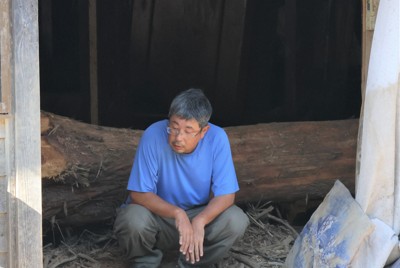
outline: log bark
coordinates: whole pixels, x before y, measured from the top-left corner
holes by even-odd
[[[310,199],[323,198],[331,188],[336,180],[340,180],[354,193],[355,166],[358,125],[358,119],[332,121],[275,123],[230,127],[224,128],[230,138],[232,153],[241,190],[237,194],[237,202],[267,201],[285,202],[308,198]],[[139,130],[102,127],[84,123],[42,111],[42,173],[43,195],[43,216],[44,222],[68,226],[79,226],[113,220],[116,209],[127,197],[126,187],[128,178],[136,149],[143,131]]]

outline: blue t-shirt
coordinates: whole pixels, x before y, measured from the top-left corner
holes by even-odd
[[[209,123],[210,128],[205,135],[199,142],[197,146],[193,152],[188,154],[179,154],[173,151],[168,142],[168,134],[166,130],[168,124],[168,120],[162,120],[151,125],[144,132],[139,144],[130,176],[127,189],[131,191],[144,192],[151,192],[156,194],[166,201],[181,208],[186,210],[196,206],[208,204],[211,192],[216,196],[234,193],[239,190],[237,179],[232,158],[228,137],[223,129],[213,124]]]

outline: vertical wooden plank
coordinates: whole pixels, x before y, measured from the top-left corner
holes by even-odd
[[[6,136],[5,118],[1,118],[0,116],[0,139],[4,139]]]
[[[296,103],[297,105],[296,97],[297,93],[296,64],[296,54],[297,56],[296,50],[297,16],[296,6],[297,0],[290,0],[286,2],[284,10],[285,10],[285,27],[286,41],[285,54],[286,58],[285,63],[285,105],[285,112],[287,117],[286,120],[292,121],[296,119],[297,110]]]
[[[134,0],[132,4],[131,15],[131,22],[129,43],[128,47],[129,53],[129,86],[132,90],[124,90],[127,98],[130,101],[123,106],[127,106],[124,110],[125,115],[129,117],[133,121],[142,123],[136,125],[136,128],[145,128],[150,124],[144,121],[142,113],[142,118],[138,118],[138,110],[141,110],[140,105],[148,101],[148,95],[151,91],[148,86],[150,79],[148,67],[149,63],[150,47],[152,32],[152,24],[154,8],[154,0]],[[117,116],[119,119],[121,116]]]
[[[132,17],[130,39],[130,45],[129,50],[130,60],[131,86],[140,90],[144,84],[148,73],[147,73],[149,53],[150,49],[151,29],[154,7],[154,0],[134,0],[132,8]]]
[[[357,116],[359,112],[360,94],[359,80],[360,76],[360,45],[357,41],[360,31],[360,19],[361,2],[353,1],[330,1],[314,1],[312,5],[301,5],[297,2],[297,61],[296,90],[297,120],[321,120],[347,118],[351,116]]]
[[[90,61],[89,30],[89,0],[83,1],[77,1],[77,11],[78,15],[77,24],[78,40],[77,44],[78,52],[77,52],[79,71],[78,75],[79,85],[79,92],[77,97],[80,101],[82,109],[84,106],[85,108],[75,114],[80,116],[75,118],[91,123],[91,110],[92,106],[90,100],[91,93],[90,84]],[[43,89],[42,82],[40,87]]]
[[[17,248],[17,228],[12,228],[11,226],[17,226],[17,213],[14,212],[17,207],[16,196],[16,179],[14,169],[15,171],[14,147],[13,145],[15,141],[14,133],[13,129],[14,121],[11,117],[11,119],[5,119],[5,136],[7,137],[5,140],[6,154],[5,154],[7,169],[7,201],[8,223],[8,250],[7,259],[8,267],[15,267],[18,262],[14,258],[18,257]],[[11,252],[16,252],[12,255]]]
[[[0,119],[0,138],[5,138],[5,120],[1,118]]]
[[[6,114],[11,112],[11,85],[12,81],[11,64],[11,43],[11,28],[10,13],[11,11],[10,6],[11,0],[7,0],[3,1],[0,1],[0,114]],[[0,194],[0,267],[11,267],[9,260],[9,253],[10,249],[9,244],[9,222],[8,224],[9,218],[7,217],[8,207],[7,178],[4,176],[8,173],[6,163],[9,156],[6,151],[6,141],[5,143],[6,133],[5,124],[6,120],[3,115],[0,115]]]
[[[149,60],[149,71],[152,82],[150,95],[159,98],[158,101],[166,106],[157,108],[167,111],[170,100],[180,91],[189,87],[198,87],[203,88],[206,93],[211,92],[215,84],[215,73],[218,56],[218,48],[220,37],[220,31],[221,11],[223,7],[223,0],[206,1],[202,0],[197,0],[189,1],[181,0],[169,1],[157,0],[155,2]],[[233,46],[237,45],[232,43]]]
[[[39,4],[40,6],[39,10],[40,14],[40,33],[41,45],[40,50],[42,54],[41,56],[47,59],[48,60],[52,58],[53,54],[53,22],[52,18],[53,14],[52,9],[53,3],[52,5],[53,0],[40,0]]]
[[[7,263],[7,259],[8,255],[7,253],[0,253],[0,263]],[[3,267],[7,267],[9,266],[5,266]]]
[[[8,241],[9,243],[8,234],[8,227],[9,229],[8,220],[8,214],[7,216],[8,208],[8,203],[7,180],[6,174],[7,176],[6,158],[10,155],[6,153],[5,142],[5,129],[4,120],[0,120],[0,267],[7,267],[8,265],[7,259],[9,248]]]
[[[5,134],[6,136],[5,129],[5,120],[0,118],[0,180],[2,175],[3,176],[7,175],[6,159],[7,153],[6,155],[5,138]],[[1,196],[0,197],[0,214],[2,210],[1,211],[2,202],[5,200],[2,200]],[[0,182],[0,195],[1,195],[2,195],[1,188],[1,180]]]
[[[3,175],[0,175],[0,214],[3,213],[7,213],[8,210],[7,209],[8,204],[7,199],[7,177]]]
[[[377,15],[379,3],[380,0],[367,0],[367,2],[365,6],[365,26],[367,31],[373,31],[375,28],[376,17]]]
[[[0,213],[0,254],[4,254],[8,252],[8,241],[7,237],[8,227],[8,221],[7,214],[3,213]],[[0,261],[0,265],[2,264]],[[1,261],[1,257],[0,259]]]
[[[5,114],[10,112],[11,106],[11,68],[11,47],[10,24],[10,17],[9,13],[10,9],[10,0],[0,1],[0,114]]]
[[[90,85],[90,116],[92,124],[99,124],[98,99],[98,79],[97,56],[97,0],[89,0],[89,58],[90,65],[89,63]]]
[[[356,188],[360,169],[360,162],[362,144],[363,126],[364,108],[363,108],[366,90],[366,85],[368,73],[370,56],[372,46],[372,42],[374,31],[376,15],[378,10],[379,4],[379,0],[362,0],[362,57],[361,80],[361,85],[362,105],[360,114],[359,127],[358,139],[357,146],[357,152],[356,173]]]
[[[129,50],[129,88],[132,90],[124,90],[125,96],[129,101],[123,106],[127,106],[123,111],[128,118],[130,118],[131,122],[136,122],[136,128],[145,129],[151,122],[156,121],[151,116],[146,118],[146,113],[143,113],[142,105],[143,106],[151,107],[144,103],[149,103],[149,96],[151,92],[149,85],[151,80],[149,72],[149,66],[150,48],[152,33],[154,6],[155,0],[134,0],[132,5],[130,35],[128,50]],[[117,119],[123,116],[117,115]]]
[[[4,138],[0,138],[0,176],[3,176],[7,174],[6,159],[5,160],[6,155],[5,140]]]
[[[240,87],[240,73],[242,61],[242,56],[246,9],[247,5],[247,1],[243,0],[230,0],[224,2],[223,10],[219,35],[220,35],[220,39],[218,51],[218,59],[216,71],[215,96],[214,106],[216,113],[226,124],[230,124],[229,121],[233,118],[238,118],[242,113],[242,108],[243,92],[240,91],[245,90]]]
[[[286,44],[284,44],[284,9],[285,1],[276,0],[272,1],[247,1],[244,36],[243,39],[243,45],[241,75],[241,83],[246,84],[242,87],[245,94],[241,101],[243,102],[243,115],[240,122],[249,123],[266,122],[273,121],[284,118],[285,114],[284,106],[285,88],[285,52]]]
[[[326,90],[325,95],[325,99],[323,103],[325,108],[321,109],[327,117],[332,117],[337,116],[341,118],[346,118],[351,115],[358,116],[361,102],[360,69],[361,49],[361,44],[356,41],[356,36],[360,36],[361,31],[360,26],[360,22],[355,19],[361,20],[360,12],[361,4],[354,1],[333,1],[330,8],[329,36],[327,60],[327,78],[323,86]]]
[[[130,73],[129,58],[129,37],[131,33],[132,11],[132,4],[137,1],[116,0],[103,0],[97,2],[97,17],[102,19],[97,20],[97,33],[98,75],[99,113],[99,119],[102,125],[121,127],[121,123],[130,126],[132,121],[128,113],[137,106],[131,103],[133,98],[130,95],[133,90],[129,85],[130,77],[136,74]],[[144,91],[149,90],[146,87]]]
[[[368,68],[373,35],[374,31],[374,27],[377,13],[379,5],[379,0],[363,0],[362,11],[363,15],[362,16],[363,23],[362,24],[362,75],[361,79],[362,99],[364,99],[367,78],[368,72]]]
[[[144,103],[144,99],[132,97],[132,92],[138,90],[130,86],[131,77],[136,73],[130,73],[130,57],[129,57],[131,28],[132,22],[132,7],[136,1],[116,0],[104,0],[97,2],[97,39],[99,95],[99,119],[102,125],[113,126],[132,126],[132,122],[131,111],[134,109],[138,109],[136,103]],[[147,87],[142,91],[149,91]],[[140,66],[142,69],[146,66]]]
[[[31,0],[28,5],[24,0],[9,0],[11,4],[12,32],[12,43],[13,63],[10,67],[13,73],[13,102],[12,117],[9,122],[8,131],[10,168],[9,186],[9,232],[10,236],[9,257],[10,267],[42,267],[42,227],[41,165],[40,142],[40,98],[39,85],[38,0]]]

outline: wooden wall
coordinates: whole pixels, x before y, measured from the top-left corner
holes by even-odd
[[[5,134],[6,134],[5,129],[5,120],[0,118],[0,267],[7,267],[8,263],[8,255],[9,251],[8,244],[9,237],[8,236],[8,213],[7,203],[8,205],[7,198],[8,194],[7,191],[7,187],[8,183],[7,183],[9,172],[7,172],[6,158],[10,155],[6,153]]]
[[[10,157],[8,144],[11,137],[7,137],[7,132],[6,130],[8,114],[10,112],[11,96],[11,68],[9,68],[11,61],[11,42],[10,19],[10,1],[0,1],[0,12],[2,15],[0,18],[0,267],[9,267],[10,248],[9,247],[9,213],[8,202],[8,187],[10,176],[9,157]]]
[[[41,58],[44,68],[41,72],[42,99],[42,109],[90,122],[90,107],[97,106],[99,123],[107,126],[144,128],[155,120],[166,117],[170,101],[177,92],[190,87],[202,87],[211,100],[215,111],[212,121],[225,126],[277,121],[329,120],[358,117],[361,103],[361,0],[355,0],[285,0],[191,0],[105,0],[96,2],[96,31],[89,27],[90,8],[86,1],[60,1],[40,0],[41,10],[41,26],[51,18],[51,27],[41,28],[41,43],[46,42]],[[97,57],[96,66],[97,97],[94,104],[90,99],[89,70],[93,70],[94,61],[90,57],[89,36],[96,32]],[[51,48],[51,54],[46,48]]]
[[[39,66],[38,2],[33,0],[28,5],[22,0],[5,0],[0,2],[0,41],[0,60],[1,100],[4,108],[0,112],[0,267],[42,267],[43,263],[42,254],[42,212],[41,184],[40,121]]]

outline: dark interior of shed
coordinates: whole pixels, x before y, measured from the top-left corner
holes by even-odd
[[[266,0],[190,0],[108,0],[96,1],[95,29],[90,22],[90,1],[72,0],[39,0],[41,109],[86,122],[91,122],[91,92],[93,85],[90,75],[95,65],[97,87],[98,124],[107,126],[143,129],[152,122],[167,116],[169,104],[175,94],[184,89],[192,87],[202,88],[209,97],[214,107],[213,122],[225,126],[230,126],[272,122],[333,120],[358,117],[361,104],[361,1],[357,0]],[[90,37],[96,35],[96,59],[90,56],[92,46]]]

